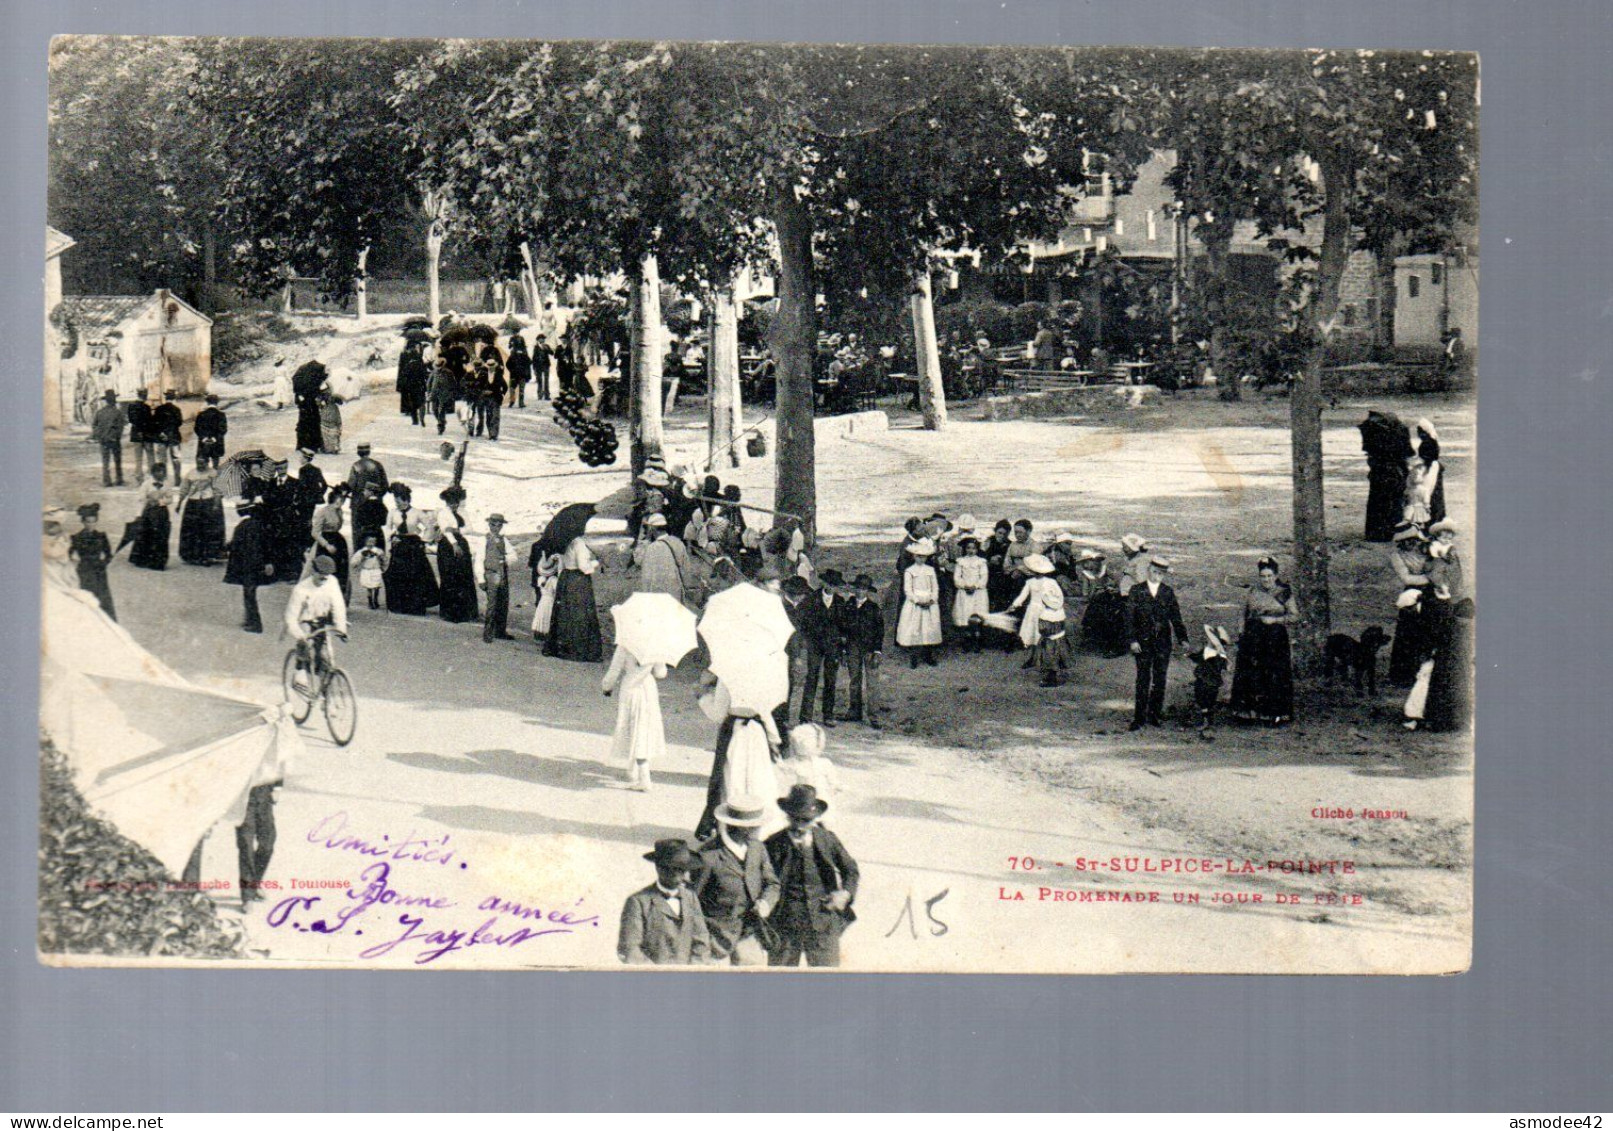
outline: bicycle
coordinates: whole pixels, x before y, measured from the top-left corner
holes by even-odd
[[[308,720],[316,702],[321,702],[326,725],[332,739],[340,747],[350,743],[356,730],[357,704],[351,681],[345,672],[335,665],[330,634],[341,635],[332,625],[325,625],[312,632],[306,641],[288,651],[283,666],[283,690],[293,718],[300,725]],[[312,656],[312,671],[307,657]]]

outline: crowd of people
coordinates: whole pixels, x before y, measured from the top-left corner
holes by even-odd
[[[625,902],[618,949],[623,962],[835,965],[857,890],[857,862],[821,821],[837,790],[827,731],[846,721],[881,729],[885,656],[893,646],[915,671],[957,654],[1018,653],[1047,689],[1066,684],[1083,652],[1104,661],[1130,655],[1136,668],[1130,730],[1163,726],[1171,660],[1180,647],[1192,663],[1192,704],[1185,721],[1210,739],[1219,716],[1280,727],[1295,717],[1295,681],[1290,632],[1300,613],[1276,557],[1262,556],[1244,588],[1239,632],[1208,622],[1191,634],[1171,581],[1175,564],[1139,534],[1126,533],[1113,554],[1025,518],[984,525],[969,513],[908,519],[888,577],[817,567],[798,518],[747,503],[738,487],[651,456],[633,485],[628,587],[699,614],[722,594],[744,587],[789,626],[776,656],[781,692],[764,704],[738,701],[711,670],[700,677],[699,706],[717,727],[706,798],[688,839],[661,839],[647,855],[657,879]],[[525,405],[528,384],[541,402],[579,379],[567,346],[462,337],[444,347],[427,332],[407,338],[398,369],[399,410],[417,427],[455,415],[466,433],[449,481],[429,504],[391,476],[364,442],[343,478],[329,483],[316,458],[340,440],[321,413],[335,397],[317,362],[297,370],[296,466],[261,456],[226,486],[228,417],[213,396],[194,422],[194,467],[182,467],[182,419],[173,394],[151,407],[143,394],[125,407],[109,392],[93,424],[106,487],[123,486],[122,433],[128,428],[142,508],[116,547],[99,527],[99,503],[82,505],[78,533],[57,529],[58,559],[115,616],[107,566],[126,547],[136,568],[166,569],[177,514],[179,558],[199,567],[225,563],[223,580],[242,589],[242,629],[262,633],[257,590],[279,582],[294,585],[287,630],[299,640],[311,633],[310,608],[346,627],[348,607],[482,625],[484,641],[515,640],[508,624],[515,554],[497,512],[472,534],[461,479],[469,438],[499,439],[501,410]],[[1446,515],[1438,434],[1427,419],[1412,428],[1375,411],[1361,427],[1370,470],[1366,538],[1389,543],[1397,615],[1387,681],[1408,690],[1403,712],[1408,729],[1455,730],[1470,725],[1473,603],[1464,583],[1457,528]],[[547,657],[586,664],[608,660],[596,582],[603,558],[586,533],[593,506],[581,503],[558,512],[525,555],[535,611],[529,629]],[[666,747],[658,687],[671,665],[615,645],[600,685],[618,704],[612,750],[630,788],[648,790]],[[1372,628],[1360,638],[1334,637],[1327,650],[1359,674],[1387,637]],[[254,800],[258,824],[272,831],[272,797]],[[240,517],[226,545],[226,491]]]

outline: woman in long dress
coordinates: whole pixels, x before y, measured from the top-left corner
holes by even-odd
[[[1268,556],[1258,563],[1259,583],[1250,589],[1245,604],[1243,630],[1239,640],[1230,704],[1231,713],[1237,718],[1280,726],[1290,721],[1293,711],[1293,681],[1291,649],[1288,626],[1298,620],[1298,610],[1289,588],[1281,582],[1278,563]]]
[[[1086,647],[1107,656],[1119,656],[1126,651],[1125,628],[1125,607],[1112,578],[1106,560],[1099,551],[1087,549],[1079,553],[1074,576],[1079,598],[1086,603],[1082,621],[1082,640]]]
[[[345,518],[344,505],[351,492],[347,484],[337,484],[329,489],[327,501],[315,513],[311,521],[311,533],[313,541],[313,551],[310,558],[320,555],[330,556],[336,565],[335,575],[344,598],[350,598],[350,568],[351,556],[344,532]]]
[[[929,538],[923,538],[907,546],[907,551],[915,560],[902,575],[903,603],[897,625],[896,643],[909,650],[910,666],[916,668],[921,660],[931,666],[937,666],[936,651],[942,642],[942,628],[939,578],[930,561],[937,548]]]
[[[776,797],[779,793],[778,777],[774,763],[782,743],[776,724],[770,713],[750,713],[730,709],[734,723],[723,765],[723,801],[744,797]]]
[[[426,615],[438,602],[438,585],[427,556],[422,536],[424,516],[412,506],[411,493],[405,484],[394,484],[392,489],[398,508],[390,542],[390,560],[385,576],[385,590],[388,611],[408,615]]]
[[[1472,598],[1463,598],[1436,614],[1432,643],[1434,648],[1433,663],[1427,690],[1422,726],[1429,731],[1442,732],[1466,730],[1471,724],[1473,707],[1473,642],[1476,607]]]
[[[1389,658],[1388,683],[1398,687],[1409,687],[1415,679],[1424,649],[1422,638],[1422,607],[1420,601],[1408,601],[1398,603],[1397,621]],[[1389,559],[1399,586],[1397,592],[1404,593],[1409,590],[1424,590],[1430,584],[1429,571],[1431,563],[1426,536],[1421,529],[1404,522],[1394,533]]]
[[[592,576],[600,564],[583,538],[579,535],[569,543],[561,556],[559,577],[550,634],[545,644],[544,655],[568,660],[596,663],[602,659],[603,648]]]
[[[225,526],[222,500],[216,488],[214,472],[191,471],[186,473],[178,495],[181,516],[178,549],[179,557],[188,564],[210,566],[223,560],[225,555]]]
[[[132,565],[151,570],[165,570],[169,557],[169,546],[172,529],[170,508],[174,495],[165,483],[166,469],[160,464],[151,469],[151,480],[146,490],[142,510],[135,527],[129,561]]]
[[[320,431],[320,451],[325,454],[338,454],[341,448],[342,420],[339,399],[326,389],[320,395],[318,402],[318,412]]]
[[[444,505],[438,512],[435,523],[437,530],[436,551],[440,590],[439,616],[452,624],[479,620],[479,601],[474,563],[470,546],[463,532],[465,521],[461,509],[466,494],[463,488],[451,485],[440,494]]]
[[[602,692],[608,696],[619,691],[617,720],[613,738],[612,757],[624,765],[630,788],[643,792],[650,789],[650,765],[665,757],[666,747],[657,681],[665,678],[668,669],[664,663],[643,664],[623,647],[616,646],[610,666],[602,681]]]

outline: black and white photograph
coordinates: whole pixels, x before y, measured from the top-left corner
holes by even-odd
[[[678,41],[193,38],[69,35],[49,46],[38,954],[46,965],[479,970],[681,967],[951,973],[1455,974],[1470,967],[1473,931],[1479,57],[1451,50],[855,45]]]

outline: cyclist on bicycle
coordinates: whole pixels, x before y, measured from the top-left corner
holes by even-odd
[[[347,633],[347,612],[345,596],[335,576],[335,561],[327,555],[317,555],[313,563],[313,572],[294,587],[285,612],[285,624],[288,632],[296,642],[301,659],[300,666],[310,671],[317,671],[314,661],[318,658],[310,643],[319,639],[316,635],[324,627],[332,627],[337,634],[345,638]],[[327,642],[319,651],[324,654],[325,666],[329,667],[329,646]]]

